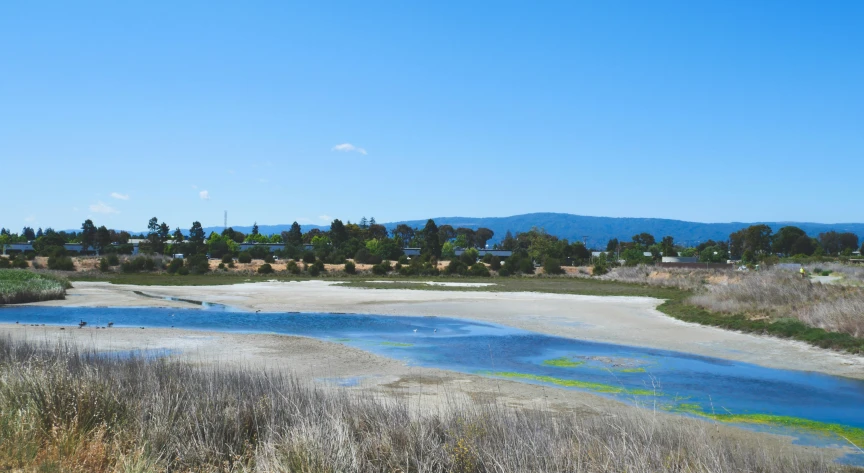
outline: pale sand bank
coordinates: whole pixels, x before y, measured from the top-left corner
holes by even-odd
[[[595,341],[671,350],[756,364],[773,368],[813,371],[842,376],[864,379],[864,357],[821,349],[799,342],[736,332],[678,321],[655,310],[661,301],[653,298],[584,296],[540,293],[465,292],[422,290],[350,288],[324,281],[255,283],[224,286],[132,286],[77,282],[66,300],[46,302],[38,305],[93,306],[144,306],[195,307],[187,303],[144,297],[132,291],[140,291],[150,295],[177,297],[224,304],[252,310],[273,311],[330,312],[415,316],[446,316],[496,323],[552,335]]]

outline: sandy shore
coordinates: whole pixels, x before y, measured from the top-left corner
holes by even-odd
[[[332,312],[413,316],[446,316],[498,323],[536,332],[587,340],[671,350],[744,362],[775,368],[820,372],[835,375],[864,379],[864,357],[815,348],[805,343],[735,332],[678,321],[655,310],[662,301],[653,298],[584,296],[536,293],[469,292],[418,290],[365,289],[345,287],[327,281],[253,283],[224,286],[131,286],[77,282],[66,300],[46,302],[39,305],[94,306],[160,306],[195,307],[191,304],[140,296],[133,291],[141,291],[149,295],[177,297],[224,304],[245,309],[268,311]]]

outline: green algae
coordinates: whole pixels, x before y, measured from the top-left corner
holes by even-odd
[[[613,371],[623,373],[642,373],[646,372],[645,368],[639,367],[634,367],[632,368],[617,368],[613,369]]]
[[[649,396],[657,394],[653,391],[642,389],[630,389],[618,386],[575,380],[558,378],[549,376],[536,375],[513,372],[482,372],[482,374],[511,379],[518,379],[538,381],[566,387],[585,389],[601,393],[618,394],[624,394],[644,396]]]
[[[542,364],[550,366],[560,367],[565,368],[569,368],[576,367],[586,364],[582,361],[573,361],[572,359],[565,357],[561,357],[559,358],[544,360]]]
[[[380,345],[384,346],[397,347],[412,347],[415,345],[410,343],[392,342],[386,341],[384,342],[380,342]]]
[[[671,409],[675,411],[687,413],[725,423],[751,424],[782,427],[800,431],[828,436],[834,435],[842,438],[859,448],[864,448],[864,429],[838,424],[815,421],[798,417],[764,414],[707,413],[699,404],[684,403]]]

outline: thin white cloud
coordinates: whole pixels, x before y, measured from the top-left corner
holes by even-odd
[[[210,196],[208,191],[206,190],[201,190],[203,191],[199,192],[199,197],[203,200],[210,200]]]
[[[112,198],[120,200],[129,200],[129,195],[127,194],[121,194],[116,192],[112,192],[110,195]]]
[[[345,143],[334,146],[330,151],[351,152],[357,152],[363,155],[367,155],[367,151],[363,148],[357,147],[350,143]]]
[[[89,206],[89,210],[94,213],[105,214],[110,214],[119,213],[119,211],[112,207],[100,201],[99,200],[96,204],[92,204]]]
[[[332,217],[329,217],[331,216],[325,214],[318,217],[320,221],[330,222],[332,221]]]
[[[34,222],[36,220],[35,216],[31,216],[33,215],[26,217],[24,220],[27,222]]]

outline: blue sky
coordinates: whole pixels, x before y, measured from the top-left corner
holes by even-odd
[[[0,208],[0,226],[77,228],[86,217],[109,227],[142,230],[152,215],[182,229],[199,219],[205,226],[220,225],[226,209],[230,224],[327,223],[334,217],[354,221],[365,215],[388,221],[444,216],[504,216],[541,210],[603,216],[661,217],[707,222],[756,220],[834,222],[861,221],[862,185],[855,179],[864,157],[864,2],[703,1],[633,2],[49,2],[0,2],[0,178],[4,203]]]

